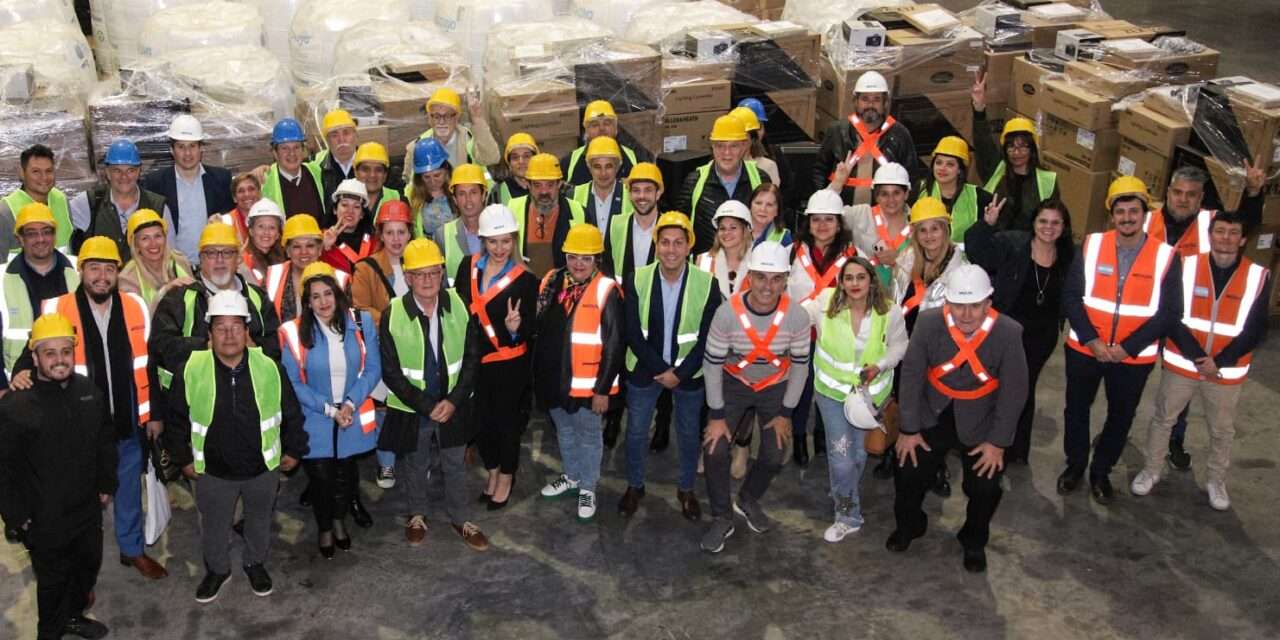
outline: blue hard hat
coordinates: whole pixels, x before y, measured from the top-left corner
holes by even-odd
[[[138,150],[134,143],[126,139],[118,139],[113,142],[109,146],[105,156],[105,165],[113,165],[140,166],[141,160]]]
[[[425,173],[439,169],[448,159],[448,154],[444,147],[433,137],[420,139],[414,144],[413,158],[414,174]]]
[[[763,123],[768,121],[764,106],[761,101],[755,98],[745,98],[739,102],[737,106],[741,107],[745,107],[751,110],[756,116],[759,121]]]
[[[305,142],[305,136],[301,125],[297,120],[290,118],[285,118],[277,122],[273,127],[271,143],[275,145],[291,142]]]

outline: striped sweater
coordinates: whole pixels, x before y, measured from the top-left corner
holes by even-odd
[[[711,324],[706,343],[703,369],[706,387],[706,397],[710,418],[723,418],[725,412],[723,386],[726,362],[736,362],[755,348],[738,320],[731,304],[727,302],[720,305]],[[782,323],[770,346],[770,350],[779,357],[790,357],[791,368],[785,383],[787,385],[783,400],[782,415],[789,417],[792,410],[798,405],[808,374],[811,343],[810,319],[804,308],[793,299]],[[772,321],[775,309],[759,313],[745,301],[749,320],[760,337],[766,334]],[[759,381],[774,373],[775,369],[762,359],[758,358],[741,373],[748,383]]]

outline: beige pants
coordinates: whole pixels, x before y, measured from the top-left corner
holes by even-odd
[[[1243,386],[1239,384],[1229,385],[1193,379],[1165,370],[1156,396],[1154,412],[1148,435],[1145,469],[1150,473],[1161,474],[1163,463],[1168,451],[1168,442],[1172,428],[1179,414],[1190,402],[1193,396],[1199,393],[1209,427],[1210,449],[1207,465],[1209,481],[1223,481],[1230,462],[1231,449],[1235,431],[1234,424],[1236,406]]]

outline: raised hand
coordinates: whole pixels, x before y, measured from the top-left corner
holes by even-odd
[[[1007,198],[1001,198],[996,194],[984,210],[983,219],[986,224],[993,227],[997,225],[1000,213],[1007,201]]]
[[[986,106],[985,90],[986,86],[986,71],[977,71],[975,74],[975,81],[971,88],[971,100],[975,111],[981,112],[985,112]]]
[[[518,306],[518,302],[513,296],[507,300],[507,313],[505,319],[505,325],[510,333],[515,334],[519,329],[522,319]]]

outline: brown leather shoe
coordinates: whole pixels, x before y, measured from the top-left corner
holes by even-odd
[[[427,524],[424,517],[420,515],[414,515],[407,522],[405,528],[405,537],[407,542],[412,546],[419,546],[424,542],[427,530]]]
[[[696,494],[692,491],[687,491],[677,490],[677,499],[680,504],[682,515],[687,519],[691,521],[699,521],[701,516],[700,506]]]
[[[486,551],[489,547],[489,543],[486,537],[478,526],[468,521],[462,525],[452,524],[453,529],[458,533],[468,547],[476,551]]]
[[[637,511],[639,504],[645,493],[644,488],[637,488],[628,486],[618,505],[618,510],[621,515],[625,517],[630,517]]]
[[[154,560],[144,554],[138,556],[132,557],[121,555],[120,560],[122,566],[131,567],[137,569],[139,573],[148,579],[155,580],[161,579],[168,576],[167,570],[164,567]]]

